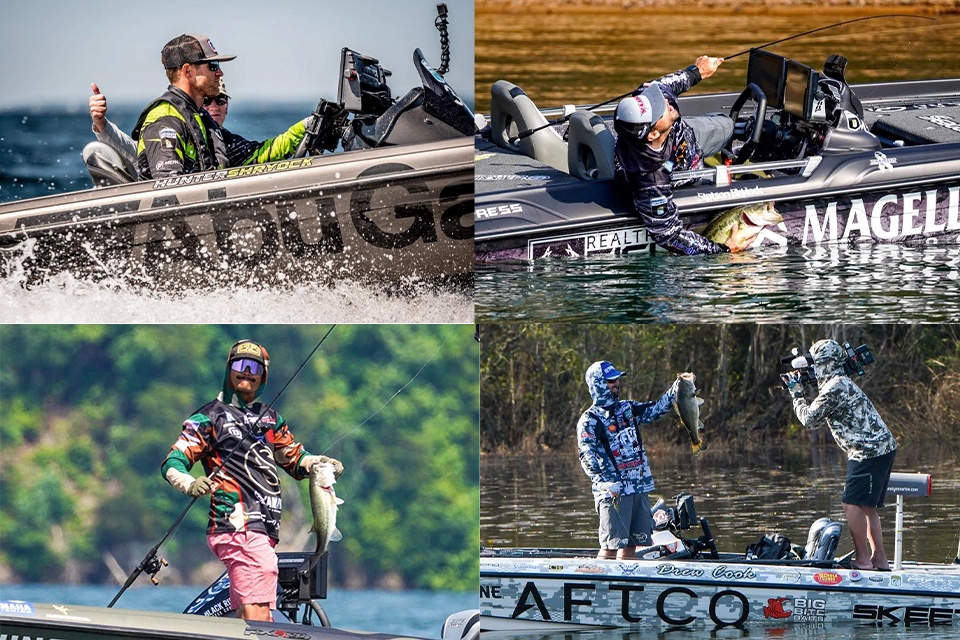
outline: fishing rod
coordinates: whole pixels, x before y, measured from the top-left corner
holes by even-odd
[[[166,531],[161,539],[148,552],[145,557],[127,578],[123,586],[106,607],[111,609],[122,595],[142,573],[146,572],[151,575],[151,580],[155,585],[159,584],[156,575],[164,566],[169,566],[165,559],[158,559],[156,555],[160,547],[179,527],[189,511],[201,496],[194,496],[170,528]],[[306,365],[332,332],[337,325],[333,324],[317,344],[295,372],[266,408],[258,415],[257,420],[243,435],[232,450],[227,454],[220,465],[207,476],[211,480],[220,472],[233,457],[247,437],[258,430],[260,422]]]
[[[721,57],[725,62],[748,53],[754,49],[760,49],[822,31],[857,22],[885,18],[911,18],[938,22],[935,18],[910,14],[886,14],[882,15],[858,18],[829,25],[767,43],[727,56]],[[520,132],[517,136],[509,139],[510,144],[515,145],[521,140],[526,138],[543,129],[566,122],[572,114],[566,114],[558,119],[546,123],[537,127]],[[615,97],[585,108],[587,112],[622,99],[635,93],[638,89],[635,89]]]
[[[364,420],[352,429],[337,439],[321,452],[321,455],[325,454],[337,444],[362,427],[385,408],[388,404],[411,384],[412,384],[424,369],[433,361],[450,337],[451,332],[446,337],[434,353],[420,368],[412,378],[408,381],[396,392],[379,408]]]
[[[754,49],[760,49],[808,35],[829,29],[862,21],[886,18],[911,18],[938,22],[935,18],[910,14],[887,14],[875,16],[863,17],[837,23],[808,31],[751,48],[732,55],[723,57],[724,62],[748,53]]]

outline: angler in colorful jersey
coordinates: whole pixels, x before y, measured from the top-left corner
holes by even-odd
[[[206,100],[216,100],[222,93],[222,72],[219,63],[233,60],[236,56],[219,55],[206,35],[183,35],[172,40],[163,48],[161,56],[170,85],[165,93],[146,107],[139,117],[132,136],[137,145],[137,172],[141,180],[185,174],[283,159],[295,153],[305,134],[306,120],[296,123],[282,135],[264,142],[249,141],[222,128],[204,107],[212,104]]]
[[[615,148],[615,169],[618,183],[630,193],[634,210],[658,245],[676,253],[689,254],[717,253],[742,250],[746,246],[719,244],[682,227],[678,209],[673,201],[671,181],[674,171],[702,169],[704,158],[714,156],[730,141],[734,130],[733,120],[721,114],[684,118],[680,114],[677,96],[713,74],[722,63],[724,59],[701,56],[691,66],[652,81],[618,104],[613,125],[618,135]]]
[[[897,447],[896,440],[870,400],[845,372],[846,351],[834,340],[821,340],[812,345],[810,352],[819,393],[809,406],[805,399],[798,374],[788,374],[786,381],[793,398],[794,410],[801,423],[812,431],[826,423],[837,443],[848,457],[846,484],[841,499],[855,547],[856,557],[851,566],[860,569],[889,571],[889,564],[883,545],[880,519],[875,509],[883,506]]]
[[[609,361],[594,362],[586,371],[585,380],[594,404],[581,415],[577,426],[579,457],[584,471],[591,480],[595,506],[599,516],[600,558],[627,558],[635,556],[636,547],[650,544],[653,526],[648,495],[655,488],[639,429],[640,425],[652,422],[670,412],[676,400],[678,381],[656,402],[639,402],[619,400],[620,378],[626,374],[617,370]]]
[[[203,406],[184,422],[183,430],[161,466],[161,473],[169,483],[186,495],[196,497],[212,492],[207,533],[208,546],[226,566],[230,579],[230,599],[240,618],[256,620],[271,620],[270,608],[276,603],[278,564],[274,548],[278,542],[282,507],[278,466],[298,480],[305,479],[314,463],[328,462],[334,465],[337,477],[343,470],[341,462],[322,456],[311,455],[295,440],[283,418],[273,409],[266,410],[258,398],[267,382],[270,358],[263,346],[248,340],[241,340],[232,346],[229,352],[222,391],[215,400]],[[196,461],[201,461],[206,475],[195,478],[188,472]],[[227,466],[211,479],[207,477],[225,461]],[[227,460],[228,455],[236,448],[236,453]]]

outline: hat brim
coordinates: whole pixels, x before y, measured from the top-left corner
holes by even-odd
[[[231,61],[235,59],[236,55],[229,56],[223,55],[217,55],[215,56],[207,57],[200,60],[196,63],[210,62],[214,61],[218,62],[222,62]]]

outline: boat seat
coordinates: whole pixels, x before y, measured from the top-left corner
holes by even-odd
[[[130,183],[138,181],[135,177],[131,176],[123,160],[116,150],[104,143],[95,141],[87,144],[82,151],[82,157],[94,183],[94,187],[104,187]]]
[[[553,127],[547,127],[512,144],[509,139],[521,133],[547,124],[546,120],[534,104],[521,88],[507,81],[501,80],[494,83],[491,92],[491,134],[493,142],[499,147],[528,156],[565,173],[569,173],[567,144]]]
[[[570,174],[582,180],[607,179],[614,177],[614,153],[615,143],[614,136],[606,126],[602,117],[590,112],[579,110],[571,115],[567,134],[568,164]]]

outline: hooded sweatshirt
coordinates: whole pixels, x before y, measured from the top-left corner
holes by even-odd
[[[602,375],[599,361],[588,368],[585,375],[587,387],[594,404],[580,416],[577,427],[579,457],[584,471],[591,481],[595,505],[610,497],[608,490],[616,485],[622,495],[650,492],[654,490],[654,483],[638,426],[655,421],[670,411],[676,400],[676,383],[656,402],[639,402],[618,400],[613,397]]]
[[[228,363],[225,373],[223,388],[217,399],[202,406],[183,423],[183,430],[161,466],[161,474],[165,476],[170,466],[187,474],[195,462],[201,461],[206,476],[213,472],[239,443],[239,448],[214,480],[207,534],[247,531],[261,532],[278,541],[282,506],[278,465],[294,478],[301,479],[308,476],[300,461],[309,453],[295,440],[283,418],[272,408],[259,420],[263,435],[257,436],[252,430],[264,408],[258,397],[266,384],[261,385],[253,402],[248,406],[230,387]]]
[[[843,364],[846,357],[844,349],[834,340],[820,340],[812,346],[810,352],[814,360],[814,371],[817,378],[819,396],[808,406],[804,397],[794,398],[794,409],[801,423],[809,429],[814,430],[826,423],[839,447],[847,454],[848,459],[857,461],[877,457],[894,451],[897,447],[894,437],[867,396],[845,373]]]

